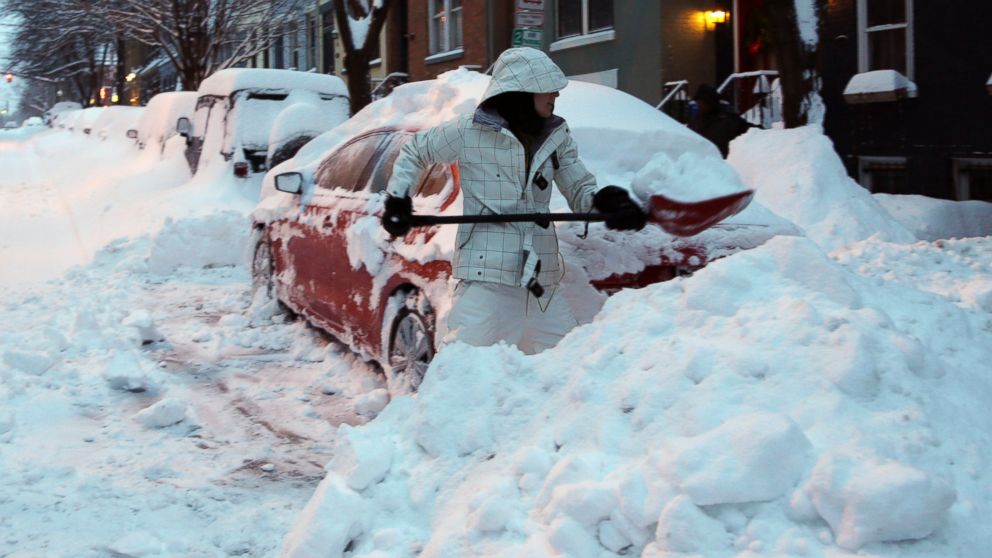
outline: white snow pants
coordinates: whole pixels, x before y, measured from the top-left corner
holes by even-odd
[[[541,299],[537,299],[525,288],[489,282],[461,280],[455,288],[453,305],[448,316],[446,343],[461,341],[474,346],[490,346],[502,341],[515,345],[526,354],[533,354],[553,346],[569,331],[577,325],[567,302],[560,292],[554,297],[554,289],[549,289]]]

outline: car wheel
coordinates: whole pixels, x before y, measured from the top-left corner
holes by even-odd
[[[256,242],[251,265],[252,283],[251,298],[253,306],[274,306],[269,310],[272,316],[281,315],[291,318],[294,314],[277,298],[273,274],[274,269],[271,245],[268,239],[263,232],[260,239]]]
[[[391,302],[395,309],[390,322],[388,340],[383,367],[385,371],[387,383],[391,396],[409,395],[417,391],[423,380],[435,352],[434,342],[435,330],[433,312],[424,297],[416,291],[398,293]]]

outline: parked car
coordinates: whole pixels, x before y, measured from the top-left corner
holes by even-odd
[[[55,127],[55,121],[59,115],[69,111],[81,110],[82,106],[80,103],[72,101],[63,101],[56,103],[45,112],[42,117],[45,123],[52,127]]]
[[[124,105],[113,105],[92,110],[99,111],[97,116],[90,125],[92,135],[102,140],[109,138],[120,139],[126,137],[136,141],[138,136],[137,127],[146,108]]]
[[[273,123],[284,110],[293,105],[303,103],[316,107],[317,121],[311,123],[310,137],[329,129],[347,119],[350,110],[346,87],[341,79],[335,76],[286,70],[237,68],[218,71],[203,81],[198,89],[195,109],[192,121],[185,117],[178,118],[176,130],[187,139],[186,158],[194,175],[202,167],[216,163],[229,165],[235,176],[246,178],[252,174],[264,172],[267,168],[270,134]]]
[[[137,140],[139,149],[152,149],[162,156],[167,141],[178,134],[176,130],[176,122],[181,118],[191,119],[194,113],[198,94],[194,92],[164,92],[155,95],[149,100],[138,124]]]
[[[344,342],[368,359],[380,362],[392,393],[417,389],[435,352],[437,340],[443,337],[444,316],[450,306],[451,266],[455,227],[424,227],[390,243],[379,223],[383,193],[402,145],[414,135],[418,118],[428,125],[451,107],[470,111],[482,88],[468,87],[459,82],[456,93],[444,90],[445,83],[433,86],[415,83],[401,88],[315,141],[266,177],[259,206],[253,214],[255,233],[252,272],[256,296],[269,297]],[[559,239],[567,265],[577,267],[563,283],[568,301],[596,299],[623,288],[638,288],[694,271],[713,258],[758,245],[779,231],[775,227],[727,229],[684,240],[669,236],[653,225],[635,234],[606,232],[603,228],[586,240],[578,223],[558,224]],[[661,123],[660,130],[622,130],[602,150],[625,143],[638,146],[639,152],[628,154],[629,163],[610,153],[602,152],[617,165],[649,168],[638,157],[654,151],[698,156],[688,163],[714,164],[715,176],[727,178],[729,191],[744,189],[716,150],[643,102],[603,86],[570,84],[587,97],[617,108],[637,102],[632,126],[644,126],[645,117]],[[427,169],[411,192],[417,214],[456,214],[462,211],[458,164],[436,164]],[[590,118],[566,115],[575,136],[596,139],[610,133],[583,127]],[[582,115],[584,99],[571,110]],[[400,123],[367,130],[369,124]],[[436,107],[437,98],[448,98],[449,104]],[[317,154],[320,144],[330,145],[326,152]],[[754,221],[755,213],[745,213],[742,218]]]
[[[44,126],[44,122],[41,116],[32,116],[25,119],[22,123],[22,127]]]

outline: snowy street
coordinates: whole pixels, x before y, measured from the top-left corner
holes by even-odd
[[[52,183],[52,176],[37,172],[41,164],[15,184],[3,184],[3,295],[0,307],[0,393],[4,402],[0,413],[0,556],[84,556],[137,555],[160,548],[181,556],[264,555],[274,553],[293,518],[321,478],[339,424],[361,424],[367,419],[356,412],[356,396],[364,411],[376,407],[374,399],[363,403],[361,397],[379,386],[378,372],[301,322],[250,325],[245,315],[250,301],[250,279],[244,267],[211,267],[157,275],[147,271],[148,238],[120,241],[99,250],[94,261],[84,239],[98,237],[103,224],[93,219],[78,223],[67,201],[86,196],[73,182]],[[26,154],[7,142],[2,153],[9,168]],[[86,262],[58,280],[62,268]],[[140,414],[157,402],[160,408]]]

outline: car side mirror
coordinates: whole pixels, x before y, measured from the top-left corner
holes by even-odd
[[[127,129],[126,136],[130,139],[137,139],[138,135],[138,134],[137,130],[133,129],[129,129],[128,131]]]
[[[180,136],[189,137],[192,133],[192,127],[190,122],[188,118],[184,117],[181,117],[177,120],[176,131]]]
[[[287,172],[275,176],[275,188],[279,191],[292,194],[299,194],[302,192],[303,180],[302,174],[298,172]]]

